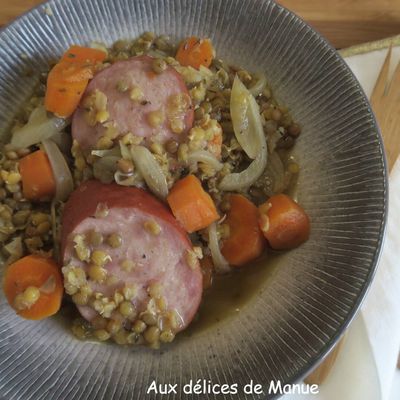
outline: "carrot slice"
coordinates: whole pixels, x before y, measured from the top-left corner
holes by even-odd
[[[56,184],[51,165],[47,155],[44,151],[38,150],[26,156],[19,161],[19,170],[21,175],[23,194],[26,199],[37,201],[53,197],[56,190]]]
[[[259,211],[260,215],[259,220],[260,226],[263,233],[272,248],[279,250],[295,248],[304,242],[309,238],[310,230],[310,224],[309,217],[301,207],[288,196],[283,194],[279,194],[271,197],[268,201],[259,207]]]
[[[17,261],[9,266],[6,271],[3,282],[3,288],[8,302],[20,316],[27,319],[36,320],[42,319],[55,314],[60,309],[63,292],[63,284],[60,269],[53,259],[37,255],[29,255]],[[23,293],[29,286],[40,289],[40,295],[36,302],[24,309],[16,309],[16,300],[17,296]]]
[[[231,194],[229,198],[230,207],[225,222],[229,227],[230,231],[230,235],[227,239],[223,241],[221,251],[223,255],[229,263],[234,266],[242,266],[258,257],[262,254],[266,243],[258,224],[258,209],[253,203],[243,196],[238,194]]]
[[[89,80],[93,77],[95,66],[98,62],[103,62],[107,54],[102,51],[94,49],[77,46],[72,46],[63,56],[60,61],[50,72],[48,76],[45,100],[45,104],[46,110],[52,112],[58,116],[63,117],[69,117],[76,109],[80,101],[87,86]]]
[[[214,50],[211,43],[210,39],[200,39],[196,37],[189,37],[181,42],[178,49],[176,56],[177,61],[183,66],[190,66],[194,68],[199,69],[201,65],[208,67],[210,66],[214,56]]]
[[[174,215],[187,232],[191,233],[206,227],[219,218],[219,216],[214,203],[209,194],[203,189],[200,180],[193,175],[189,175],[184,178],[176,182],[167,198],[167,201]]]
[[[97,62],[103,62],[107,55],[105,52],[97,49],[84,47],[73,45],[66,51],[61,59],[62,61],[66,61],[76,63],[78,62],[83,63],[94,64]]]

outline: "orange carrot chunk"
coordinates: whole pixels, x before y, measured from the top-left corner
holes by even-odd
[[[91,64],[95,64],[97,62],[103,62],[107,55],[105,52],[97,49],[84,47],[73,45],[65,52],[61,60],[63,61],[67,61],[76,63],[79,62]]]
[[[8,266],[3,281],[3,288],[8,302],[13,309],[23,318],[34,320],[39,320],[55,314],[60,309],[63,292],[63,284],[60,269],[53,259],[37,255],[29,255]]]
[[[81,99],[89,81],[93,76],[96,64],[105,60],[106,54],[102,51],[94,49],[77,46],[72,46],[63,56],[59,63],[55,65],[48,75],[45,99],[45,104],[46,110],[52,112],[56,115],[63,118],[68,117],[75,111]]]
[[[283,194],[279,194],[271,197],[268,201],[259,207],[259,221],[261,230],[272,248],[279,250],[295,248],[304,242],[309,238],[310,230],[310,224],[309,217],[301,207],[288,196]]]
[[[26,199],[37,201],[50,198],[54,196],[56,189],[56,184],[51,165],[47,155],[44,151],[39,150],[26,156],[19,161],[19,170],[21,175],[23,194]]]
[[[223,241],[221,251],[223,255],[229,263],[234,266],[242,266],[260,256],[262,253],[266,243],[258,224],[258,209],[253,203],[243,196],[238,194],[231,194],[229,198],[230,207],[225,222],[229,227],[229,237]]]
[[[214,56],[214,50],[211,43],[210,39],[200,39],[196,37],[189,37],[181,42],[178,49],[176,56],[177,61],[183,66],[190,66],[194,68],[199,69],[201,65],[208,67],[210,66]]]
[[[214,203],[209,194],[203,189],[200,181],[193,175],[189,175],[184,178],[176,182],[167,198],[167,201],[175,217],[181,224],[187,232],[191,233],[197,231],[206,227],[219,218],[219,216]]]

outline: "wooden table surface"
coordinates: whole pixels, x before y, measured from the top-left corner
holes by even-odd
[[[294,11],[318,30],[337,48],[342,48],[361,43],[380,39],[400,33],[400,0],[278,0],[281,4]],[[0,26],[12,21],[12,19],[41,2],[41,0],[0,0]]]

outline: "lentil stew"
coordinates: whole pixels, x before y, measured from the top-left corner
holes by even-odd
[[[289,152],[302,132],[300,125],[293,120],[288,109],[277,101],[264,75],[247,71],[218,59],[209,39],[187,38],[176,46],[168,36],[147,32],[133,40],[118,40],[110,49],[96,42],[87,47],[72,46],[52,69],[43,73],[41,83],[24,108],[16,115],[9,143],[2,144],[0,184],[0,238],[5,266],[4,290],[14,285],[19,290],[8,291],[7,300],[21,317],[39,319],[55,314],[63,304],[53,300],[50,307],[43,299],[61,296],[59,285],[51,284],[63,278],[64,303],[73,303],[82,317],[70,322],[73,332],[79,339],[112,340],[118,344],[144,344],[154,348],[171,341],[192,322],[202,301],[212,290],[214,276],[223,290],[230,290],[222,281],[230,282],[239,268],[241,276],[270,251],[295,248],[307,240],[310,229],[309,218],[291,197],[301,168]],[[56,273],[39,280],[40,265],[57,265]],[[22,263],[30,272],[12,273]]]

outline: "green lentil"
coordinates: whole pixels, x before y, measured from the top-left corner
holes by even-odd
[[[91,255],[91,260],[94,264],[98,266],[102,266],[111,261],[111,258],[108,254],[101,250],[94,250]]]
[[[144,322],[140,320],[136,320],[133,325],[132,329],[134,332],[139,334],[144,332],[145,331],[147,327],[145,323]]]
[[[98,329],[93,332],[95,338],[100,341],[104,341],[108,340],[111,336],[109,332],[106,331],[108,330],[102,329]]]
[[[155,343],[159,340],[160,336],[160,331],[158,327],[152,326],[151,326],[144,332],[143,336],[146,341],[146,342],[151,344]]]
[[[131,302],[127,301],[123,301],[120,305],[119,307],[119,311],[123,316],[128,317],[132,317],[136,315],[136,311],[135,308]]]
[[[119,234],[115,233],[113,233],[107,237],[107,244],[113,248],[117,248],[121,246],[122,244],[122,238]]]
[[[90,230],[87,235],[88,241],[89,244],[93,246],[100,246],[103,242],[103,235],[100,233],[94,230]]]
[[[160,341],[164,343],[169,343],[173,341],[175,337],[175,334],[170,330],[164,330],[166,331],[162,331],[159,337]]]

